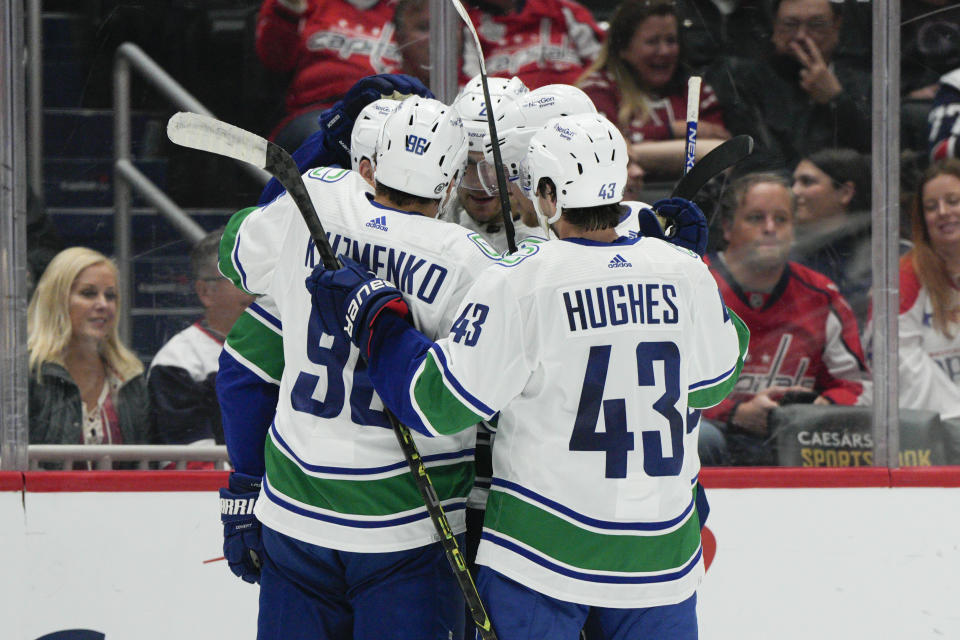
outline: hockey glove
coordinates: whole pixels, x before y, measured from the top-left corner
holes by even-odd
[[[221,519],[224,529],[224,556],[232,572],[247,583],[259,583],[262,560],[264,553],[261,535],[261,524],[254,515],[253,510],[261,485],[261,478],[233,471],[229,478],[229,488],[220,488]]]
[[[344,335],[360,349],[364,356],[368,357],[373,325],[380,312],[387,309],[401,316],[408,316],[409,310],[399,290],[389,283],[376,277],[360,264],[346,257],[342,257],[343,268],[335,270],[328,270],[319,265],[306,280],[306,285],[311,294],[313,306],[319,316],[325,332],[335,336]]]
[[[394,98],[401,100],[412,95],[433,98],[433,94],[419,79],[403,74],[379,74],[365,77],[355,83],[343,98],[321,114],[319,119],[320,129],[326,133],[324,143],[327,150],[341,167],[351,167],[350,154],[351,133],[356,118],[362,109],[376,100],[383,98]]]
[[[702,257],[706,251],[708,240],[708,227],[706,219],[703,213],[695,203],[689,200],[674,197],[657,201],[653,205],[653,210],[660,218],[665,220],[664,237],[668,242],[687,249]]]

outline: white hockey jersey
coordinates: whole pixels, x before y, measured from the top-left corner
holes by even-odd
[[[229,256],[221,243],[221,271],[248,292],[272,296],[283,323],[283,361],[277,412],[265,446],[266,474],[255,514],[264,524],[292,537],[329,548],[361,552],[386,552],[424,546],[437,538],[398,445],[356,349],[345,338],[322,333],[304,282],[320,259],[307,228],[291,199],[286,193],[263,208],[237,212],[224,233]],[[495,262],[482,245],[469,239],[469,232],[455,225],[374,203],[360,175],[344,169],[322,168],[308,171],[303,178],[336,254],[351,256],[404,292],[417,327],[432,337],[448,332],[457,304],[481,270]],[[464,531],[464,501],[473,481],[473,433],[469,431],[446,438],[415,438],[455,534]]]
[[[410,379],[388,374],[389,397],[405,404],[399,410],[411,426],[439,435],[500,412],[493,462],[494,472],[477,562],[557,599],[597,606],[631,608],[677,603],[693,593],[703,574],[700,526],[693,499],[700,466],[697,454],[698,414],[688,409],[708,407],[722,400],[736,381],[748,339],[746,327],[727,311],[706,265],[691,253],[654,238],[621,238],[613,243],[596,243],[580,239],[542,243],[536,255],[488,269],[466,295],[448,337],[433,344]],[[380,389],[380,373],[400,370],[385,352],[375,354]]]
[[[908,253],[900,262],[900,281],[901,293],[899,319],[899,403],[901,408],[933,410],[940,413],[942,418],[947,419],[960,417],[960,327],[954,325],[953,330],[958,333],[950,339],[932,325],[933,311],[929,293],[919,280]]]

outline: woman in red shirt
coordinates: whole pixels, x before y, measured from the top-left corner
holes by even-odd
[[[598,110],[619,127],[629,143],[631,157],[638,160],[648,174],[664,179],[679,176],[683,166],[686,125],[686,82],[689,75],[682,67],[677,10],[672,0],[626,0],[618,6],[611,20],[607,38],[599,56],[577,83],[592,99]],[[698,157],[729,137],[718,100],[711,87],[704,83],[701,90],[697,153]]]

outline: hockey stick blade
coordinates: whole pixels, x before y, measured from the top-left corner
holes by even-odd
[[[674,188],[671,197],[679,197],[689,200],[693,199],[702,187],[713,177],[744,159],[752,153],[754,146],[753,138],[748,135],[739,135],[722,143],[704,156],[694,164],[693,168],[680,179]]]
[[[328,242],[321,243],[316,240],[322,237],[326,242],[326,234],[304,185],[296,163],[289,154],[280,147],[251,132],[205,115],[187,112],[180,112],[173,115],[168,122],[167,133],[169,140],[181,146],[213,153],[251,164],[265,170],[278,180],[295,202],[316,244],[325,267],[335,269],[340,266]]]
[[[266,169],[268,141],[253,133],[205,115],[187,112],[178,112],[168,120],[167,131],[168,138],[177,145],[218,154],[248,163],[262,169]]]

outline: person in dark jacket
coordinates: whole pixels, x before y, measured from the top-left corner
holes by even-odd
[[[159,444],[187,444],[210,445],[224,443],[220,412],[215,386],[220,354],[227,333],[254,297],[233,286],[231,282],[219,273],[217,266],[219,244],[223,231],[222,227],[206,235],[191,251],[190,259],[196,293],[204,309],[204,316],[172,337],[157,353],[151,362],[148,379],[155,430],[154,440]],[[189,468],[206,468],[202,465],[188,465]]]
[[[772,55],[759,60],[730,59],[723,68],[711,69],[704,79],[714,87],[724,111],[726,124],[732,134],[751,134],[758,146],[752,157],[737,167],[742,173],[751,170],[790,170],[801,159],[820,149],[846,147],[864,153],[869,153],[871,142],[871,81],[869,71],[835,58],[843,23],[841,6],[828,0],[775,0],[773,4]]]
[[[56,255],[38,282],[28,308],[29,398],[29,440],[31,444],[146,444],[151,430],[149,400],[142,362],[120,340],[117,330],[117,314],[120,304],[116,265],[105,256],[85,247],[70,247]]]

